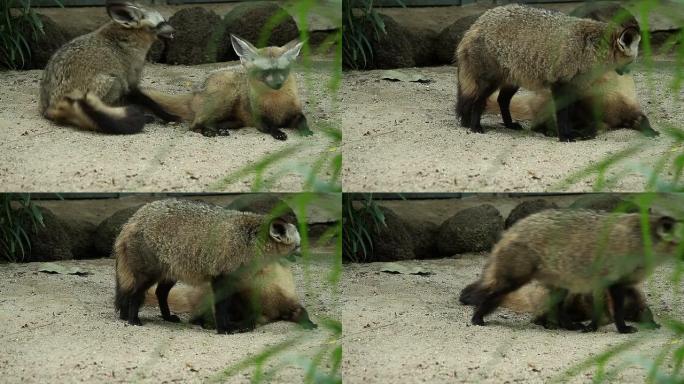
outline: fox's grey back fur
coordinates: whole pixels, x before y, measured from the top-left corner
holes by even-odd
[[[102,31],[111,27],[112,21],[98,30],[76,38],[59,49],[49,62],[45,70],[41,86],[41,107],[43,111],[50,105],[75,90],[93,92],[106,103],[112,105],[120,104],[122,96],[128,93],[131,88],[138,85],[148,49],[151,44],[129,44],[124,41],[116,40]]]
[[[287,224],[287,243],[278,243],[263,234],[264,229],[268,233],[268,223],[264,223],[267,216],[252,213],[227,210],[218,206],[186,200],[168,199],[147,204],[138,210],[122,229],[115,248],[124,243],[127,250],[116,256],[127,258],[122,261],[130,268],[150,271],[149,275],[157,275],[196,284],[204,283],[219,275],[232,272],[245,265],[255,261],[267,262],[290,253],[299,246],[299,235],[293,224]]]
[[[504,77],[503,82],[522,86],[531,89],[546,89],[556,82],[570,82],[579,75],[587,73],[599,67],[618,64],[609,46],[601,47],[604,41],[612,35],[609,24],[593,20],[573,17],[557,12],[517,5],[509,5],[492,9],[484,13],[471,27],[464,37],[457,51],[459,65],[470,63],[479,65],[479,73],[494,73]],[[467,60],[461,60],[461,56],[468,56]]]
[[[547,210],[523,219],[507,230],[494,248],[488,265],[483,276],[485,284],[499,280],[504,275],[512,274],[516,276],[531,273],[539,280],[547,284],[564,288],[576,293],[591,293],[596,284],[619,281],[637,283],[644,277],[646,264],[640,214],[619,214],[603,213],[587,210]],[[654,231],[653,241],[657,262],[674,251],[673,246],[657,236]],[[655,231],[659,217],[652,217],[651,230]]]

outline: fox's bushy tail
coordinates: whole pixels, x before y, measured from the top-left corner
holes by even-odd
[[[146,117],[141,109],[133,105],[117,107],[108,106],[99,98],[90,92],[84,95],[72,96],[65,96],[54,105],[47,108],[44,113],[45,117],[56,122],[73,125],[82,129],[111,134],[133,134],[142,131],[146,122]]]
[[[142,102],[142,104],[147,106],[154,105],[153,112],[158,115],[163,112],[176,118],[167,120],[173,120],[192,121],[194,118],[194,114],[192,110],[191,105],[193,94],[189,93],[175,95],[149,89],[141,89],[139,92],[138,97],[148,99],[147,102]]]

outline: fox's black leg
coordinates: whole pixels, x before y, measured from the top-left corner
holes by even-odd
[[[598,330],[600,322],[601,316],[603,315],[605,308],[605,289],[594,289],[592,296],[592,308],[591,319],[590,323],[585,326],[582,330],[582,332],[594,332]]]
[[[292,119],[288,125],[289,128],[293,128],[297,129],[299,133],[303,136],[309,136],[313,135],[313,131],[309,128],[307,120],[303,113],[298,113],[300,114],[295,115]]]
[[[475,325],[484,325],[484,317],[493,311],[499,306],[505,295],[519,288],[530,280],[528,279],[507,279],[504,277],[499,284],[499,286],[495,288],[483,298],[483,300],[477,305],[471,321]]]
[[[216,329],[218,334],[228,334],[233,333],[230,304],[231,304],[230,297],[234,288],[229,277],[219,276],[212,280],[212,287],[215,303],[214,305],[215,309],[214,313],[215,317]]]
[[[560,142],[570,142],[575,141],[570,120],[570,111],[576,103],[576,97],[570,84],[559,83],[552,86],[552,94],[556,111],[556,123]]]
[[[568,291],[564,289],[555,289],[555,308],[558,323],[563,329],[570,330],[579,330],[584,328],[583,324],[573,321],[569,313],[565,304],[566,299],[568,295]],[[554,294],[552,291],[552,295]]]
[[[161,312],[163,319],[170,322],[180,322],[180,317],[171,314],[168,304],[168,296],[169,292],[176,282],[174,281],[162,281],[157,283],[156,294]]]
[[[646,302],[645,298],[639,289],[633,286],[624,287],[625,301],[624,305],[625,309],[625,320],[628,321],[638,322],[640,326],[649,329],[655,329],[660,328],[659,323],[655,322],[653,314]]]
[[[567,294],[567,291],[562,289],[553,289],[549,288],[549,297],[546,304],[546,312],[533,320],[534,324],[543,326],[546,329],[558,329],[561,325],[560,313],[562,309],[563,302]]]
[[[146,291],[154,284],[154,281],[148,281],[137,285],[135,290],[130,294],[128,301],[128,323],[132,325],[143,325],[139,318],[139,309],[142,304],[143,303]]]
[[[486,106],[487,100],[497,88],[496,84],[483,83],[480,89],[480,93],[477,95],[472,103],[472,107],[470,119],[470,127],[473,132],[480,133],[484,133],[484,130],[481,125],[481,117],[484,111]]]
[[[130,91],[126,97],[127,101],[133,104],[141,105],[151,111],[152,113],[166,122],[173,121],[181,121],[180,117],[174,115],[167,112],[156,102],[151,98],[138,89],[136,87]]]
[[[122,306],[120,310],[119,311],[119,318],[122,320],[128,320],[129,316],[130,299],[127,297],[121,300]]]
[[[503,121],[506,128],[517,130],[522,130],[522,126],[518,122],[513,122],[510,111],[510,103],[512,98],[518,90],[520,88],[516,86],[504,86],[500,89],[497,101],[499,105]]]
[[[262,132],[270,134],[274,138],[282,141],[287,140],[287,134],[277,127],[275,123],[266,118],[262,117],[256,122],[257,129]]]
[[[620,285],[614,285],[609,288],[609,291],[612,299],[614,316],[615,325],[619,333],[632,333],[637,332],[637,328],[630,326],[626,325],[625,320],[625,309],[624,305],[625,299],[625,287]]]
[[[242,297],[240,293],[235,291],[234,279],[229,276],[219,276],[212,281],[212,289],[214,294],[215,304],[215,320],[217,333],[222,334],[229,334],[251,330],[256,327],[256,315],[253,310],[249,301]]]
[[[257,311],[252,302],[251,298],[240,292],[236,292],[229,298],[231,307],[234,312],[233,321],[233,326],[236,332],[244,332],[256,329]]]

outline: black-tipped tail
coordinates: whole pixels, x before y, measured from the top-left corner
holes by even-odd
[[[138,133],[142,131],[146,122],[146,118],[143,112],[135,106],[117,107],[102,107],[91,104],[87,99],[80,99],[76,101],[79,107],[88,118],[93,121],[96,130],[100,132],[112,134],[131,134]]]
[[[460,294],[459,299],[460,303],[464,305],[479,305],[484,298],[486,294],[485,289],[481,285],[481,281],[477,281],[470,284],[463,289]]]

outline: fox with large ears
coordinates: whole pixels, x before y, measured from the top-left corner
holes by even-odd
[[[136,133],[142,130],[147,119],[143,111],[132,104],[143,104],[164,120],[172,120],[176,118],[165,113],[152,101],[137,90],[147,53],[157,38],[172,38],[174,30],[157,11],[145,8],[133,2],[118,0],[107,0],[106,7],[111,20],[95,31],[76,38],[63,46],[53,55],[46,66],[40,86],[40,102],[43,116],[58,123],[72,125],[82,129],[107,133],[124,134]]]
[[[144,90],[145,95],[161,106],[165,112],[191,122],[191,130],[202,133],[206,136],[228,135],[230,129],[252,126],[278,140],[287,140],[287,135],[282,128],[296,128],[302,135],[307,136],[312,134],[302,110],[302,104],[299,97],[295,78],[290,71],[302,47],[303,42],[293,41],[281,47],[267,47],[259,49],[250,43],[236,36],[230,35],[233,48],[240,58],[242,69],[227,68],[211,72],[200,89],[190,94],[180,95],[170,95],[152,90]]]

